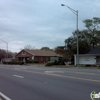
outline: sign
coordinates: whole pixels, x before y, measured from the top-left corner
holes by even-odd
[[[98,98],[100,98],[100,92],[98,93],[97,93],[94,91],[92,91],[90,95],[91,99],[94,100]]]

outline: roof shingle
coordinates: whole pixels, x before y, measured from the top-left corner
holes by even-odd
[[[25,50],[28,52],[36,56],[54,56],[63,57],[61,55],[57,54],[53,51],[40,50]]]

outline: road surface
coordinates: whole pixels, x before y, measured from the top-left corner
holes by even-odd
[[[91,69],[73,68],[51,68],[45,67],[31,66],[27,66],[21,65],[23,66],[15,65],[0,65],[0,100],[7,100],[5,99],[12,100],[91,100],[90,95],[90,94],[92,91],[96,91],[96,93],[99,93],[100,91],[100,69]]]

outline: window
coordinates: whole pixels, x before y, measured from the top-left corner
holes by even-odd
[[[48,59],[50,58],[46,57],[46,61],[50,60]]]
[[[40,60],[43,61],[43,57],[41,57]]]

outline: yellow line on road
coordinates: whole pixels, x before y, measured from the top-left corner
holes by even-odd
[[[20,70],[19,71],[29,72],[33,73],[42,74],[53,76],[61,77],[74,79],[82,80],[95,82],[100,82],[100,80],[91,79],[87,78],[76,77],[72,76],[68,76],[57,74],[44,73],[33,71]]]
[[[79,74],[83,74],[92,75],[100,75],[100,74],[91,73],[83,72],[78,72],[68,71],[64,71],[67,72]]]
[[[49,75],[62,77],[75,79],[84,80],[95,82],[100,82],[100,80],[97,80],[85,78],[75,77],[71,76],[67,76],[56,74],[47,74]]]
[[[28,70],[22,70],[22,69],[9,69],[9,68],[2,68],[2,69],[17,70],[17,71],[30,72],[30,73],[37,73],[37,74],[50,75],[50,76],[64,77],[64,78],[78,79],[79,80],[91,81],[91,82],[100,82],[100,80],[90,79],[89,78],[81,78],[81,77],[67,76],[67,75],[65,76],[65,75],[60,75],[60,74],[41,73],[41,72],[36,72],[36,71],[28,71]],[[0,67],[1,68],[1,67]]]
[[[88,75],[95,75],[94,73],[85,73],[85,72],[74,72],[79,74],[88,74]],[[96,74],[97,75],[97,74]]]

